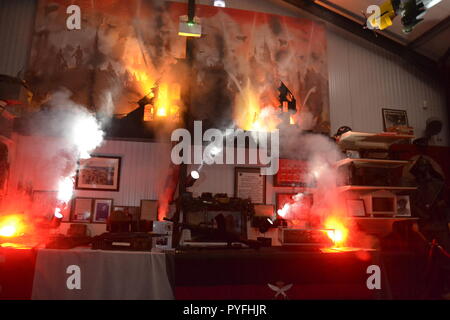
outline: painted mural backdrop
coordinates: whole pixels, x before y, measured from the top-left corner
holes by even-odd
[[[74,1],[56,0],[40,0],[39,4],[27,79],[33,89],[36,102],[44,104],[50,93],[65,87],[71,91],[75,101],[94,110],[117,114],[129,113],[136,102],[150,92],[156,83],[167,90],[173,89],[172,76],[176,71],[176,66],[180,58],[185,58],[185,39],[177,35],[178,17],[187,10],[182,6],[163,1],[83,0]],[[67,7],[72,4],[80,6],[82,19],[80,30],[68,30],[66,23],[68,16]]]
[[[86,0],[82,1],[40,0],[39,4],[27,79],[34,92],[35,101],[42,108],[51,93],[64,86],[71,91],[75,101],[97,111],[124,115],[138,106],[134,103],[157,87],[160,107],[177,108],[182,104],[180,94],[188,82],[192,85],[192,95],[191,106],[194,118],[207,121],[214,127],[222,128],[234,124],[245,129],[252,129],[251,124],[265,107],[276,109],[279,105],[277,89],[282,80],[297,99],[297,113],[294,120],[304,128],[324,132],[329,132],[329,113],[326,53],[326,34],[323,26],[306,19],[300,19],[233,9],[207,6],[197,6],[197,15],[201,20],[203,31],[202,37],[194,40],[194,52],[193,75],[190,79],[183,78],[183,61],[186,49],[186,39],[177,35],[179,17],[187,12],[186,4],[159,0],[155,1],[135,0],[126,1],[114,0]],[[66,28],[67,8],[71,3],[81,6],[82,18],[81,30],[70,30]]]
[[[214,104],[214,118],[221,118],[220,115],[233,114],[233,119],[246,129],[251,129],[255,108],[278,107],[278,89],[281,81],[291,90],[297,101],[298,113],[295,120],[301,124],[304,129],[312,129],[323,132],[329,132],[328,76],[326,58],[326,32],[323,26],[308,20],[240,10],[207,6],[200,6],[197,13],[201,20],[204,34],[201,39],[196,40],[195,53],[195,66],[197,70],[196,83],[196,94],[193,105],[197,108],[199,117],[206,108],[205,104]],[[229,109],[227,105],[234,105]]]

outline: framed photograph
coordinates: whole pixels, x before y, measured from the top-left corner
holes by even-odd
[[[93,156],[88,159],[80,160],[79,167],[76,178],[76,189],[87,190],[95,190],[118,191],[119,189],[120,177],[121,157]]]
[[[94,211],[92,222],[95,223],[106,223],[109,216],[111,212],[113,205],[113,199],[94,199],[94,208],[93,213]]]
[[[364,201],[361,199],[347,199],[346,202],[348,214],[351,216],[363,217],[366,216],[366,213]]]
[[[287,159],[279,159],[279,169],[277,173],[274,178],[274,187],[288,187],[303,186],[307,185],[308,181],[308,170],[306,161]]]
[[[397,195],[396,199],[397,201],[397,211],[396,216],[405,217],[411,217],[410,199],[408,195]]]
[[[91,198],[74,198],[72,204],[71,218],[70,221],[73,222],[84,223],[88,223],[91,221],[93,205],[93,199]]]
[[[235,197],[243,199],[250,199],[253,204],[266,204],[266,175],[261,175],[260,168],[235,167]]]
[[[158,219],[158,201],[156,200],[141,200],[140,205],[140,220],[157,221]]]
[[[383,123],[384,131],[387,132],[393,132],[397,131],[397,129],[401,128],[405,128],[409,127],[407,112],[404,110],[387,109],[383,108],[382,110],[383,118]]]

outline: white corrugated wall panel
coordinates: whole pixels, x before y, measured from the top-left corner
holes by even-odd
[[[333,133],[342,125],[347,125],[356,131],[379,132],[383,130],[382,108],[402,109],[407,111],[409,122],[415,129],[416,136],[421,136],[425,128],[425,120],[430,117],[438,117],[444,121],[444,128],[436,142],[440,145],[449,145],[446,103],[444,92],[437,79],[431,79],[423,74],[413,66],[406,63],[400,58],[364,41],[349,35],[328,31],[328,42],[331,124]],[[423,107],[426,100],[427,108]]]
[[[114,156],[121,156],[120,187],[118,192],[106,191],[76,190],[74,197],[113,198],[115,205],[134,206],[140,206],[140,199],[147,199],[156,200],[164,188],[171,160],[170,156],[171,144],[106,140],[103,145],[92,153],[99,155]],[[60,170],[58,170],[64,160],[61,156],[64,144],[60,139],[38,136],[15,136],[16,148],[15,160],[11,165],[11,170],[9,190],[15,189],[19,183],[25,186],[29,185],[34,190],[56,190]]]
[[[36,4],[36,0],[0,0],[0,38],[1,42],[0,47],[0,74],[5,74],[13,76],[17,76],[19,72],[24,71],[27,65],[27,61],[30,50],[31,39],[34,22]]]

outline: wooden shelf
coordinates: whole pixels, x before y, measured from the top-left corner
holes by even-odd
[[[366,191],[375,190],[379,190],[400,191],[412,191],[417,189],[417,187],[405,187],[385,186],[361,186],[351,185],[348,185],[344,186],[339,186],[338,189],[340,192],[353,191],[361,191],[368,190]]]
[[[356,132],[350,131],[341,135],[338,144],[342,149],[362,149],[367,148],[388,149],[392,144],[411,139],[416,137],[412,135],[406,135],[394,133],[385,132],[379,133],[372,133]]]
[[[393,168],[402,166],[406,165],[410,163],[410,161],[404,160],[398,160],[376,159],[355,159],[347,158],[341,160],[336,163],[336,167],[352,164],[352,163],[358,166],[377,167],[389,168]]]

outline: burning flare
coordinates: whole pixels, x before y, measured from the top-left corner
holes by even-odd
[[[334,242],[337,247],[342,246],[345,242],[347,238],[348,234],[348,229],[340,219],[336,217],[328,217],[326,220],[324,225],[326,229],[334,229],[327,231],[327,233],[328,237]]]
[[[10,216],[5,216],[0,218],[0,237],[12,237],[19,236],[23,234],[25,229],[25,224],[21,215],[8,215]]]

